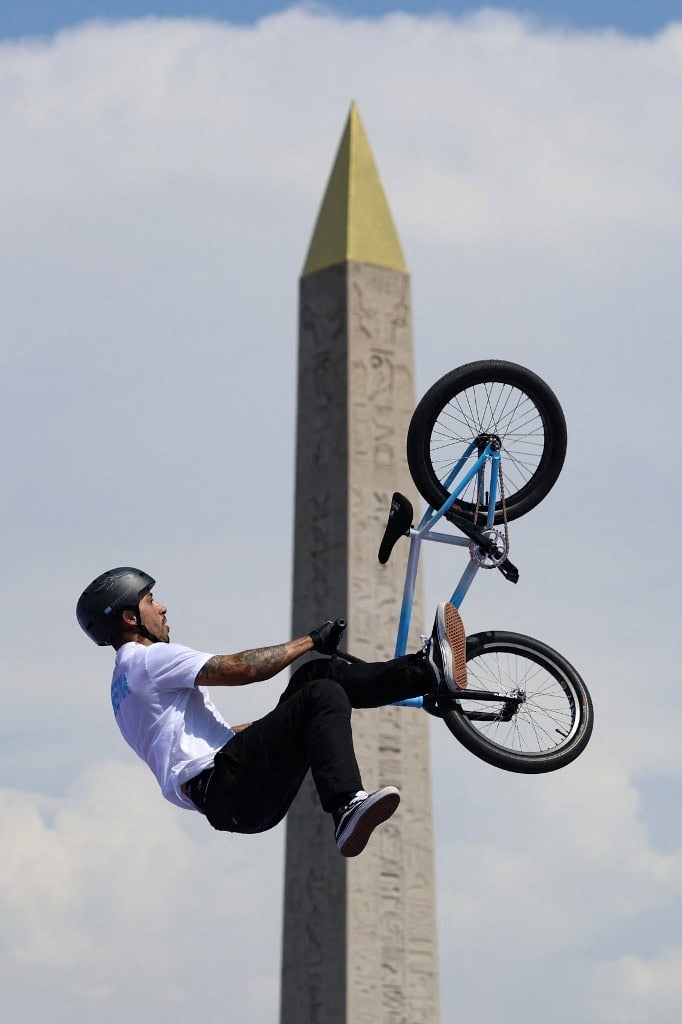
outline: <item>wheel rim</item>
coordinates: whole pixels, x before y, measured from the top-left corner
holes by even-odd
[[[525,694],[525,699],[509,721],[476,721],[469,719],[470,726],[474,728],[492,745],[504,751],[521,754],[525,757],[541,757],[560,750],[572,742],[579,727],[579,696],[571,680],[555,664],[551,664],[536,654],[531,658],[527,650],[509,645],[502,649],[484,651],[467,662],[468,688],[510,695],[520,692]],[[504,705],[463,699],[457,702],[465,715],[483,711],[494,713],[501,712]]]
[[[507,382],[486,380],[458,391],[439,412],[428,437],[429,459],[435,475],[445,490],[448,476],[469,445],[481,436],[494,435],[500,439],[505,501],[522,501],[525,493],[532,489],[533,480],[547,457],[547,439],[544,414],[540,405],[527,391]],[[477,507],[486,512],[490,468],[488,464],[485,481],[474,478],[458,498],[457,507],[469,512]],[[471,467],[478,457],[478,452],[474,450],[468,461]],[[497,501],[496,509],[502,509],[502,501]]]

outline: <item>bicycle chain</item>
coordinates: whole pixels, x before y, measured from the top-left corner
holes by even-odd
[[[499,474],[500,490],[502,506],[505,539],[506,551],[506,557],[508,557],[510,549],[509,532],[504,485],[504,481],[502,467],[502,461],[500,457],[499,466]]]

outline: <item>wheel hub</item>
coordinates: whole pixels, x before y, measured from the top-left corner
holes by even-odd
[[[500,436],[494,433],[480,433],[476,439],[476,445],[480,456],[489,444],[492,446],[493,450],[499,451],[502,447],[502,442]]]
[[[519,689],[511,690],[507,696],[508,700],[505,705],[500,716],[500,720],[506,722],[511,721],[518,711],[519,707],[526,702],[526,692]]]

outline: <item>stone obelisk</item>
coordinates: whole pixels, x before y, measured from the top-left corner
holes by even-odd
[[[405,457],[405,437],[414,402],[410,283],[405,260],[358,111],[353,104],[327,186],[301,278],[293,612],[293,635],[302,635],[322,619],[344,617],[349,623],[343,647],[367,661],[392,658],[408,544],[398,544],[387,566],[380,566],[376,555],[394,489],[413,494]],[[401,789],[402,803],[392,819],[376,831],[362,856],[347,861],[336,851],[331,818],[322,812],[309,775],[287,819],[282,971],[281,1024],[435,1024],[439,1021],[428,715],[412,708],[390,707],[353,712],[353,734],[365,789],[393,783]],[[412,617],[417,635],[423,619],[420,600]],[[418,636],[411,636],[412,650],[418,647]]]

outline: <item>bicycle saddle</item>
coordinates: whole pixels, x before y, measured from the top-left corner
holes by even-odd
[[[408,534],[413,522],[413,507],[409,499],[399,492],[394,492],[392,499],[385,531],[379,548],[378,559],[381,564],[385,564],[388,560],[393,549],[399,538]]]

